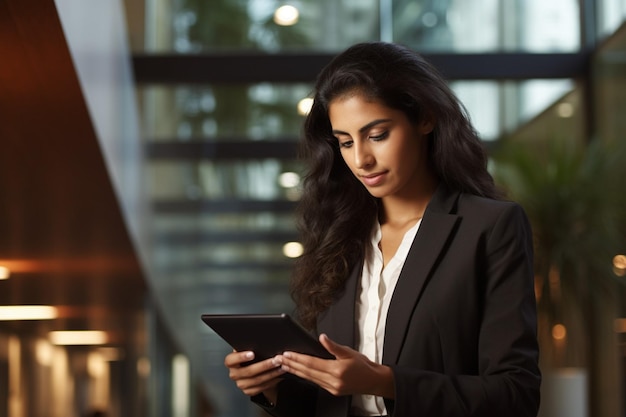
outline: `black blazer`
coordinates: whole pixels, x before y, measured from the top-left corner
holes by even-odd
[[[440,185],[428,206],[397,283],[388,312],[382,362],[393,369],[396,399],[385,401],[390,417],[446,417],[479,416],[536,417],[538,410],[541,375],[538,366],[538,348],[536,334],[536,311],[533,280],[532,237],[528,221],[521,207],[515,203],[492,200],[451,191]],[[350,410],[350,396],[336,397],[310,384],[286,380],[279,385],[279,396],[276,408],[263,407],[273,415],[287,417],[292,416],[347,417]],[[343,295],[318,319],[318,330],[340,344],[355,347],[355,307],[362,265],[362,261],[349,277]]]

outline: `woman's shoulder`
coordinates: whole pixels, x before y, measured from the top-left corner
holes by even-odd
[[[479,196],[467,193],[460,193],[457,203],[457,214],[461,216],[474,216],[485,219],[495,219],[499,218],[503,215],[526,217],[525,211],[521,205],[515,201],[503,199],[497,199]]]
[[[427,211],[431,213],[447,214],[459,216],[480,224],[489,224],[501,219],[517,218],[526,220],[526,214],[521,205],[516,202],[504,199],[485,197],[462,191],[449,188],[445,185],[440,184],[429,205]]]
[[[504,209],[509,208],[512,206],[520,206],[517,202],[503,198],[496,198],[486,197],[464,192],[460,192],[458,202],[459,200],[459,206],[463,205],[466,207],[478,207],[496,209]]]

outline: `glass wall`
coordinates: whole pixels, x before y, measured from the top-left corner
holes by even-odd
[[[183,141],[195,139],[211,141],[227,141],[236,138],[246,140],[271,140],[288,137],[295,139],[299,134],[303,117],[298,108],[299,102],[307,97],[312,88],[311,84],[284,84],[260,83],[251,85],[210,85],[165,87],[156,85],[147,87],[142,90],[144,129],[144,134],[148,140],[172,140]]]
[[[575,0],[539,1],[458,0],[448,0],[444,1],[428,0],[419,1],[406,0],[382,2],[392,4],[392,17],[388,23],[393,27],[393,41],[407,44],[421,51],[488,52],[518,51],[535,52],[551,52],[576,51],[579,47],[579,2]]]
[[[145,42],[133,36],[135,49],[151,53],[168,52],[180,53],[219,52],[250,50],[269,52],[338,51],[354,43],[381,39],[403,43],[422,51],[459,52],[498,52],[507,51],[550,52],[577,51],[580,46],[579,2],[575,0],[556,0],[548,2],[537,0],[444,0],[348,0],[339,2],[331,0],[299,0],[286,3],[275,0],[213,0],[209,2],[198,0],[147,0],[145,7]],[[605,15],[612,17],[607,26],[615,25],[614,10],[621,7],[617,1],[607,2]]]
[[[626,121],[621,112],[626,109],[626,61],[624,57],[626,49],[626,27],[622,27],[622,29],[607,40],[605,44],[597,54],[594,63],[595,98],[597,105],[595,112],[597,122],[598,136],[604,140],[612,142],[626,140],[624,136],[626,129]]]
[[[620,28],[626,19],[626,2],[623,0],[597,0],[597,23],[598,33],[601,38],[607,37]]]

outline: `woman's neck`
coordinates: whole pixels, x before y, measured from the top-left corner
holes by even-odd
[[[387,224],[394,227],[402,227],[408,224],[412,224],[423,217],[425,211],[438,185],[438,181],[429,181],[419,190],[412,195],[408,196],[390,196],[382,199],[381,204],[382,212],[379,220],[381,224]]]

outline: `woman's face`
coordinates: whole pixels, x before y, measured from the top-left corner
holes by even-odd
[[[329,116],[333,133],[338,141],[342,157],[349,168],[373,196],[379,198],[394,197],[409,198],[414,197],[432,178],[427,158],[427,135],[434,129],[430,122],[412,124],[403,112],[388,107],[377,101],[368,99],[359,94],[337,98],[329,104]]]

